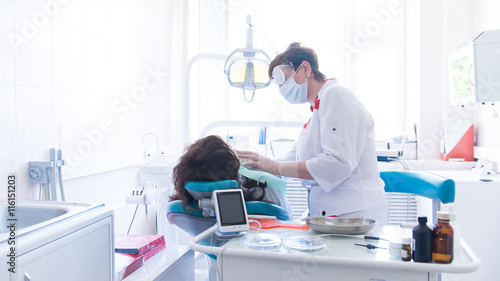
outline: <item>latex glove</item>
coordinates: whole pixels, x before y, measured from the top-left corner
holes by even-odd
[[[251,151],[237,151],[238,156],[240,159],[241,165],[248,167],[252,169],[259,169],[268,172],[272,174],[279,175],[279,162]]]
[[[276,175],[289,177],[294,178],[313,179],[307,170],[304,161],[300,162],[296,161],[284,162],[279,162],[267,157],[261,155],[255,152],[249,151],[237,151],[238,156],[240,159],[242,165],[248,167],[252,169],[259,169],[270,173]]]

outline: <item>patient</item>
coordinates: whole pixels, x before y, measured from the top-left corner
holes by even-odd
[[[175,193],[169,197],[172,200],[181,200],[183,208],[190,203],[195,203],[195,200],[184,187],[187,181],[208,181],[235,180],[239,182],[245,196],[245,201],[263,201],[275,204],[281,206],[291,214],[292,210],[288,202],[281,191],[273,190],[265,184],[247,178],[239,175],[240,162],[235,151],[219,136],[211,135],[196,141],[191,145],[180,159],[178,164],[173,168],[173,178]]]

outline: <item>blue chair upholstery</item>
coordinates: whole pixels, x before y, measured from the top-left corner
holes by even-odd
[[[392,192],[416,194],[433,200],[433,207],[434,223],[436,219],[435,216],[440,207],[440,203],[446,204],[449,203],[453,203],[455,199],[455,183],[453,180],[430,173],[409,171],[383,171],[379,174],[385,184],[385,192]]]
[[[195,236],[212,226],[216,223],[216,218],[212,216],[209,216],[200,209],[196,203],[189,204],[183,208],[180,199],[167,204],[166,210],[169,221],[173,223],[185,231],[194,236]],[[213,190],[224,189],[239,188],[239,183],[233,180],[226,180],[224,181],[202,182],[187,182],[185,187],[196,200],[203,198],[210,198],[212,194]],[[260,201],[247,201],[245,203],[248,215],[264,215],[275,216],[281,220],[290,220],[288,212],[283,208],[277,205]]]

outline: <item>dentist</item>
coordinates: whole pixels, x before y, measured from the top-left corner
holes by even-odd
[[[278,85],[281,95],[292,104],[302,104],[307,102],[311,105],[312,115],[310,119],[305,125],[293,147],[282,161],[276,161],[250,151],[238,151],[238,155],[243,165],[256,169],[261,169],[276,175],[303,179],[302,184],[308,191],[309,216],[361,217],[375,219],[380,224],[387,224],[387,214],[384,184],[379,175],[375,145],[374,122],[368,111],[350,90],[339,85],[336,79],[327,79],[319,70],[318,60],[315,51],[298,43],[291,43],[285,52],[278,54],[269,67],[269,75],[272,81]]]

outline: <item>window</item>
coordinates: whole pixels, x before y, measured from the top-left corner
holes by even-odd
[[[199,18],[199,52],[212,52],[228,54],[233,50],[244,47],[246,43],[246,16],[251,14],[254,27],[254,48],[263,49],[272,59],[279,52],[283,52],[292,41],[300,42],[314,49],[318,54],[320,70],[329,78],[337,78],[340,84],[353,90],[371,113],[376,123],[376,139],[386,139],[404,130],[406,101],[405,92],[405,10],[404,1],[384,0],[318,0],[306,2],[297,0],[278,1],[256,0],[251,1],[239,0],[214,0],[212,4],[208,5],[200,1]],[[295,121],[305,123],[310,116],[309,105],[290,105],[280,95],[276,87],[256,91],[254,99],[251,103],[246,102],[240,89],[229,87],[222,73],[223,61],[216,63],[208,63],[204,66],[200,64],[197,93],[192,98],[200,97],[192,109],[193,131],[199,132],[210,123],[220,120],[228,120]],[[259,128],[247,127],[214,129],[209,132],[221,135],[249,135],[248,143],[257,145]],[[214,18],[225,25],[226,38],[226,47],[214,48],[213,39],[205,37],[218,26],[213,24]],[[296,138],[301,128],[297,126],[292,128],[268,128],[268,140],[279,138]],[[202,85],[203,81],[212,81],[210,86]],[[219,28],[215,37],[220,38]],[[211,20],[206,19],[208,14],[212,15]],[[207,26],[202,21],[212,23]]]

